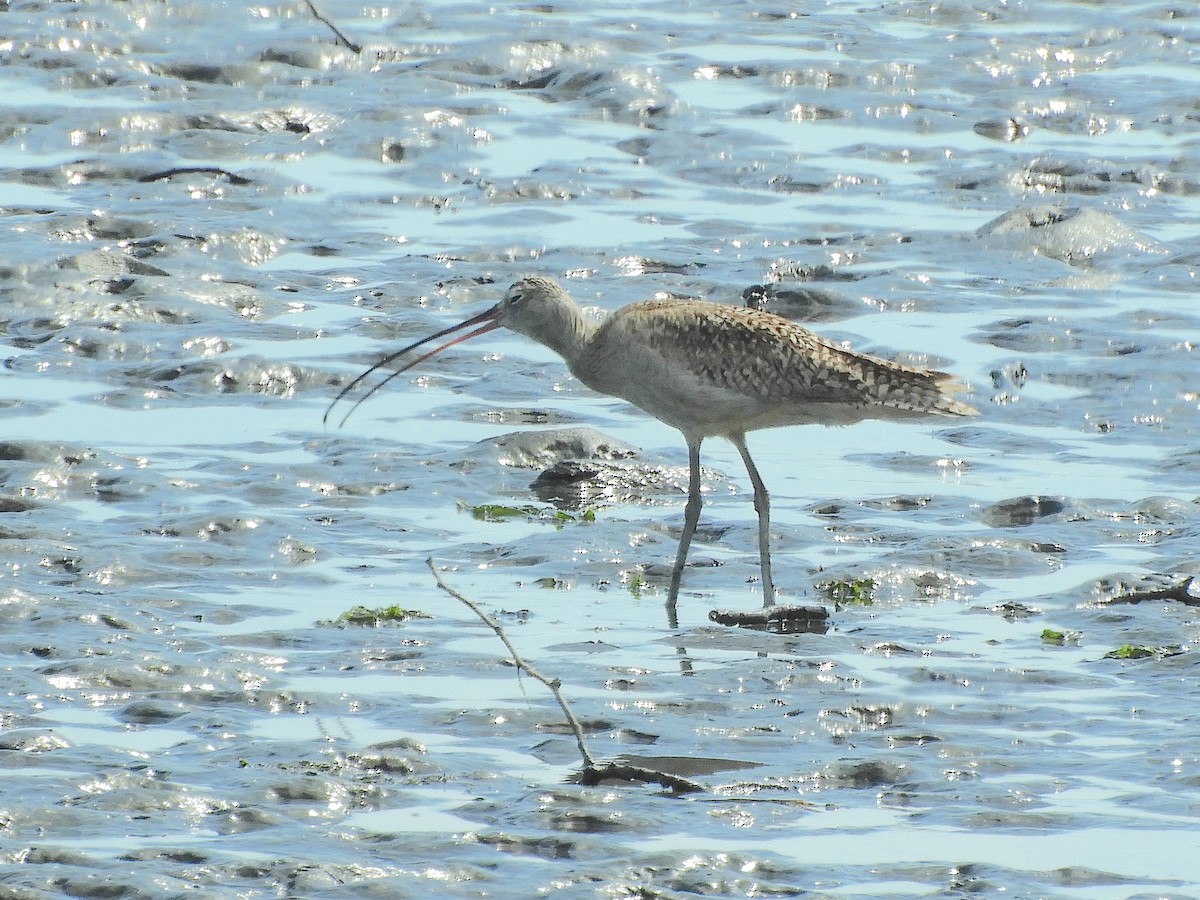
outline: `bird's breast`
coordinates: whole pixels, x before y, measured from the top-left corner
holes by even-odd
[[[793,415],[780,417],[784,408],[765,393],[738,387],[735,379],[724,378],[719,370],[693,369],[645,344],[630,344],[617,349],[603,348],[583,366],[574,367],[573,372],[584,384],[600,393],[622,398],[657,419],[686,433],[702,436],[737,433],[777,424],[797,424],[801,419]]]

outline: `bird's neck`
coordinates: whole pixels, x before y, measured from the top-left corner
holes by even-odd
[[[585,318],[578,309],[571,309],[568,313],[565,321],[537,336],[539,341],[560,355],[572,371],[583,365],[588,355],[592,341],[598,326]]]

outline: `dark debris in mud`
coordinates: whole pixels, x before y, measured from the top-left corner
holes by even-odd
[[[708,613],[709,621],[722,625],[768,631],[784,634],[809,633],[822,634],[828,630],[828,610],[820,606],[790,605],[774,605],[758,610],[743,611],[714,609]]]

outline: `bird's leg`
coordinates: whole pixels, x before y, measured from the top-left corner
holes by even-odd
[[[772,606],[776,600],[771,572],[769,521],[769,494],[749,453],[744,434],[736,434],[729,437],[740,453],[754,489],[754,507],[758,517],[759,532],[758,537],[760,557],[761,579],[765,606]]]
[[[683,527],[670,582],[666,607],[671,628],[677,627],[676,604],[683,570],[685,566],[689,547],[697,526],[702,506],[700,486],[700,439],[687,438],[689,454],[689,486]]]

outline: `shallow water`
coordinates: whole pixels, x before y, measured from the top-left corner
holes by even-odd
[[[1174,584],[1195,572],[1198,525],[1196,235],[1200,133],[1194,87],[1200,18],[1180,5],[942,4],[472,6],[319,4],[363,52],[345,49],[305,5],[132,3],[7,3],[0,46],[0,211],[4,227],[0,472],[0,755],[0,891],[6,896],[763,896],[1200,897],[1200,774],[1195,651],[1200,615],[1180,598],[1108,603],[1112,596]],[[529,271],[562,278],[580,301],[607,311],[658,292],[737,303],[750,285],[771,284],[781,311],[857,348],[951,370],[970,383],[976,421],[756,432],[750,444],[772,494],[776,576],[784,600],[831,607],[828,634],[773,635],[709,625],[708,610],[758,605],[754,514],[736,450],[715,440],[705,445],[707,500],[674,631],[663,613],[663,578],[680,526],[687,454],[677,433],[575,383],[550,351],[498,331],[396,381],[337,429],[320,419],[339,386],[390,348],[480,310]],[[530,487],[540,470],[504,465],[489,439],[516,431],[587,425],[639,449],[648,484],[598,495],[563,518]],[[561,682],[596,754],[687,767],[706,792],[671,798],[652,786],[578,787],[579,753],[551,696],[512,668],[495,636],[433,583],[428,556],[452,586],[494,614],[527,660]],[[373,628],[335,623],[352,606],[416,609],[432,617]],[[870,580],[871,604],[831,604],[829,583]],[[485,522],[470,512],[485,503],[533,510]],[[1151,650],[1145,659],[1104,658],[1124,645]]]

